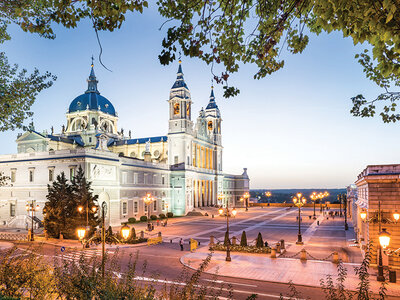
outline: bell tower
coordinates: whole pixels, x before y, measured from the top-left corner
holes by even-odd
[[[169,133],[192,133],[193,129],[193,123],[191,119],[191,109],[192,103],[191,99],[190,92],[184,80],[182,70],[181,61],[179,61],[179,65],[176,80],[170,91],[169,104]]]

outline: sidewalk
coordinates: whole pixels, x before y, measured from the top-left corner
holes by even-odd
[[[265,281],[283,283],[289,283],[291,280],[294,284],[307,286],[320,287],[320,279],[326,279],[326,275],[331,275],[334,281],[336,281],[337,275],[337,265],[327,261],[308,260],[303,262],[299,259],[283,258],[278,258],[272,259],[265,255],[255,254],[231,253],[232,262],[225,262],[226,253],[222,252],[213,253],[211,261],[205,272],[218,275],[232,277]],[[208,247],[202,247],[197,252],[187,254],[181,257],[180,262],[190,268],[196,269],[208,255]],[[360,264],[352,263],[344,263],[348,273],[345,283],[346,288],[352,290],[356,290],[359,281],[353,269]],[[370,268],[370,282],[372,291],[377,293],[381,283],[377,282],[375,276],[376,270]],[[400,284],[388,283],[387,288],[387,295],[396,296],[400,296]]]

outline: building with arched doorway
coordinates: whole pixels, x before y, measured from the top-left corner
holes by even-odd
[[[32,124],[29,130],[19,135],[16,141],[18,154],[0,155],[0,172],[11,178],[9,184],[0,188],[0,225],[24,227],[28,217],[25,210],[25,204],[35,201],[42,210],[46,201],[47,185],[52,183],[62,171],[72,180],[77,168],[82,167],[88,180],[92,182],[93,192],[99,196],[99,203],[106,202],[108,207],[107,222],[112,225],[119,225],[130,217],[138,218],[150,212],[157,215],[171,211],[176,215],[184,215],[198,208],[220,204],[217,195],[224,194],[224,199],[232,206],[240,206],[239,198],[249,190],[249,179],[246,169],[239,175],[223,174],[222,119],[212,87],[208,102],[198,115],[195,122],[192,118],[192,103],[189,89],[183,77],[182,65],[180,61],[176,79],[170,91],[168,103],[169,117],[167,134],[153,137],[133,137],[118,127],[118,114],[112,103],[98,91],[97,81],[92,63],[86,91],[71,101],[66,116],[66,122],[60,133],[41,131],[37,131]],[[150,193],[157,199],[148,208],[142,200],[146,193]],[[39,210],[37,219],[42,219],[42,214]]]

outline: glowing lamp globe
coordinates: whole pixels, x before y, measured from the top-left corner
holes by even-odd
[[[379,239],[380,245],[381,245],[383,249],[385,249],[389,246],[390,240],[390,234],[385,230],[387,229],[383,228],[381,233],[379,235]]]
[[[83,207],[81,206],[80,207],[79,205],[78,210],[80,213],[83,211]]]
[[[97,210],[97,207],[95,206],[92,207],[92,211],[94,214]]]
[[[224,210],[223,209],[223,208],[220,208],[218,211],[221,216]]]
[[[79,240],[81,240],[85,237],[86,231],[86,229],[82,227],[81,227],[77,229],[77,233]]]
[[[302,203],[305,204],[306,202],[306,198],[304,196],[302,199]]]
[[[121,235],[125,241],[126,240],[129,238],[130,232],[130,227],[125,224],[121,229]]]
[[[393,217],[396,222],[400,219],[400,215],[396,210],[393,214]]]
[[[360,214],[360,218],[362,219],[363,222],[365,220],[367,216],[367,212],[366,211],[362,211]]]
[[[231,214],[235,217],[237,213],[237,210],[234,208],[231,213],[233,213]]]

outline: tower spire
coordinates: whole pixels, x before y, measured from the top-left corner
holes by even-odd
[[[87,81],[88,83],[88,88],[85,93],[90,93],[92,92],[100,94],[97,88],[97,84],[98,82],[94,72],[94,59],[92,54],[91,61],[91,69],[89,77]]]
[[[182,65],[181,66],[182,61],[180,60],[179,59],[179,64],[177,73],[177,77],[175,82],[172,88],[172,89],[176,88],[180,88],[183,87],[188,88],[184,80],[183,76]]]

